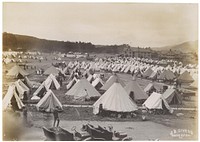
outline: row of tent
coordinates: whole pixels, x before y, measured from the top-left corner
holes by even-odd
[[[24,94],[26,91],[27,95],[30,90],[20,79],[16,81],[15,82],[10,84],[7,92],[3,100],[3,110],[4,110],[8,107],[11,102],[11,100],[14,96],[15,102],[18,104],[16,104],[18,107],[18,109],[21,109],[24,105],[21,100],[24,98]]]
[[[166,59],[159,60],[155,60],[147,58],[143,58],[129,57],[118,57],[114,56],[116,57],[110,57],[98,58],[98,56],[95,60],[95,62],[99,62],[97,61],[102,62],[106,61],[109,62],[114,62],[119,64],[122,63],[126,63],[132,61],[138,61],[144,63],[157,65],[168,66],[182,66],[183,68],[183,63],[181,62],[179,62],[175,60],[164,60]],[[184,66],[187,68],[199,68],[197,67],[198,65],[196,64],[188,64]]]
[[[136,110],[137,106],[134,101],[134,100],[130,99],[130,98],[129,94],[133,89],[136,94],[134,94],[135,100],[144,100],[148,100],[148,96],[141,88],[134,79],[124,87],[123,87],[122,83],[120,83],[119,79],[114,75],[110,77],[111,78],[106,81],[110,83],[106,84],[111,86],[107,88],[105,92],[101,97],[96,90],[92,89],[88,89],[88,88],[92,88],[91,84],[85,79],[82,79],[75,84],[65,95],[69,95],[74,96],[75,99],[80,99],[98,96],[100,96],[100,98],[94,104],[94,114],[98,113],[99,105],[103,103],[103,108],[107,110],[121,112],[119,111],[126,112],[132,110]],[[181,98],[177,91],[174,89],[170,88],[166,90],[162,96],[168,103],[181,103]],[[86,85],[84,87],[83,83],[84,84]],[[88,90],[90,91],[85,91]]]
[[[90,69],[97,70],[95,71],[104,70],[118,72],[122,72],[126,73],[131,72],[131,73],[139,71],[143,71],[148,68],[150,68],[154,71],[157,70],[161,71],[165,70],[169,70],[173,72],[174,73],[182,74],[186,70],[192,74],[195,72],[197,72],[197,67],[193,65],[189,64],[184,66],[182,64],[178,65],[180,64],[169,65],[165,67],[160,65],[149,64],[144,62],[141,60],[133,58],[126,58],[122,59],[116,58],[111,58],[109,61],[108,59],[103,61],[101,58],[94,62],[90,61],[86,62],[87,61],[79,62],[77,61],[68,63],[68,67],[73,68],[74,66],[78,66],[79,68]]]
[[[149,97],[145,93],[139,86],[135,80],[133,80],[125,86],[116,75],[112,75],[107,81],[102,87],[106,90],[104,94],[100,95],[98,91],[91,85],[87,79],[81,79],[77,81],[77,83],[65,94],[72,96],[76,99],[88,99],[92,97],[99,97],[99,98],[94,104],[94,114],[98,113],[99,105],[99,104],[103,104],[103,108],[106,110],[114,111],[119,112],[129,112],[134,111],[138,109],[136,104],[133,99],[130,98],[129,93],[132,90],[134,90],[134,94],[135,100],[139,99],[143,99],[147,101],[148,102],[150,97]],[[56,106],[57,106],[62,109],[62,105],[51,90],[51,86],[53,85],[55,89],[59,89],[59,84],[56,80],[54,75],[50,75],[41,85],[35,92],[33,95],[33,98],[39,94],[40,90],[45,89],[47,89],[46,90],[40,100],[36,106],[38,110],[51,111]],[[14,96],[18,103],[17,103],[19,108],[23,107],[23,103],[20,100],[20,95],[16,95],[16,93],[13,88],[13,84],[9,88],[5,98],[4,99],[3,104],[8,104],[9,100],[13,96]],[[173,89],[168,89],[162,96],[162,97],[167,100],[163,103],[169,102],[176,101],[180,99]],[[15,87],[19,90],[19,85],[24,86],[20,80],[19,80],[15,83]],[[157,110],[163,102],[160,102],[160,103],[156,105],[154,103],[154,105]],[[144,103],[146,107],[148,107],[148,103]],[[4,108],[6,108],[6,105],[4,105]],[[149,109],[153,109],[150,106]],[[153,99],[156,100],[156,97]],[[125,87],[121,86],[124,85]],[[23,90],[22,93],[20,94],[23,94]]]
[[[99,108],[100,104],[102,105],[103,109],[110,111],[119,112],[132,112],[138,109],[137,105],[130,97],[127,92],[122,86],[120,83],[116,82],[115,82],[94,104],[93,107],[93,112],[94,114],[98,114],[99,112]],[[163,95],[158,93],[154,92],[150,95],[143,104],[143,106],[147,107],[149,109],[163,109],[163,105],[164,106],[171,112],[171,109],[168,103],[174,101],[174,99],[181,99],[176,97],[179,95],[174,93],[177,92],[173,89],[168,89]]]
[[[39,52],[27,52],[23,53],[22,51],[4,51],[3,53],[3,57],[9,56],[16,57],[18,55],[41,55],[41,53]]]
[[[197,77],[198,79],[197,73],[194,73],[193,76],[186,70],[183,72],[177,77],[173,72],[169,70],[165,70],[161,72],[157,70],[157,71],[153,68],[152,70],[149,66],[144,72],[140,72],[143,77],[145,78],[161,80],[175,80],[181,83],[191,83],[195,81],[197,84]],[[78,67],[79,69],[79,64],[80,63],[76,62],[74,64],[71,62],[69,62],[68,66],[61,70],[62,74],[66,74],[64,73],[70,69],[68,68],[73,68],[72,74]],[[54,73],[54,75],[58,74],[58,70],[54,67],[51,67],[47,69],[48,72],[51,68],[51,71],[48,73]],[[83,72],[83,76],[86,72],[88,75],[89,77],[88,81],[90,81],[91,78],[92,80],[92,76],[89,74],[88,73],[89,71],[89,69],[85,68],[83,69],[86,69],[84,73]],[[82,62],[83,64],[84,66],[84,62]],[[80,68],[82,68],[81,66]]]
[[[164,67],[156,65],[150,65],[142,63],[138,63],[138,61],[136,61],[133,63],[120,63],[120,64],[105,62],[88,62],[82,61],[84,62],[79,62],[75,61],[74,63],[70,61],[66,68],[77,69],[77,68],[87,70],[101,71],[102,70],[115,72],[130,73],[143,76],[145,78],[161,80],[172,80],[177,79],[184,82],[188,82],[190,83],[196,80],[197,74],[197,69],[193,68],[194,69],[189,69],[179,66],[175,67],[177,66],[172,67],[168,65],[167,67]],[[179,77],[180,75],[180,79]]]
[[[13,66],[11,69],[10,68],[6,74],[8,76],[10,76],[14,78],[24,78],[24,77],[29,75],[29,73],[23,69],[18,65]],[[61,71],[58,69],[53,66],[52,66],[50,67],[43,72],[44,75],[48,75],[52,74],[56,76]],[[41,72],[43,71],[41,69],[37,69],[39,70],[35,70]],[[39,74],[38,72],[37,74]]]
[[[140,87],[135,78],[126,85],[119,78],[116,74],[115,74],[111,76],[110,77],[106,82],[100,89],[105,91],[105,93],[100,97],[99,101],[101,102],[97,103],[98,101],[93,105],[97,106],[95,107],[97,111],[98,109],[98,105],[102,103],[103,104],[100,100],[105,100],[102,98],[106,98],[104,103],[108,103],[107,102],[109,103],[104,105],[105,109],[109,109],[105,106],[109,105],[108,106],[110,105],[110,107],[114,106],[116,107],[123,106],[123,104],[117,101],[122,101],[124,100],[119,97],[121,96],[114,95],[115,93],[116,95],[119,91],[121,95],[125,90],[126,94],[129,94],[131,93],[129,92],[134,92],[134,101],[137,100],[146,100],[149,96],[145,93],[148,92],[153,86],[153,84],[149,84],[144,90]],[[96,94],[93,96],[91,92],[86,90],[93,90],[87,88],[92,88],[92,86],[89,82],[89,80],[83,79],[77,81],[77,79],[73,79],[71,80],[76,80],[75,83],[74,87],[73,87],[65,94],[68,95],[74,96],[75,99],[82,99],[86,97],[87,98],[96,96],[100,96],[97,92],[96,89],[93,94]],[[180,104],[181,102],[181,97],[175,89],[171,88],[170,88],[166,90],[162,96],[168,103],[172,104],[176,104],[176,103]],[[109,99],[114,100],[116,99],[116,103],[111,101],[108,101]],[[117,87],[112,87],[117,81]],[[113,111],[120,111],[117,109],[115,110],[110,108],[112,112]],[[118,90],[119,88],[123,88],[123,91]],[[109,94],[109,97],[104,97],[108,95],[105,94]],[[131,97],[128,95],[127,95],[129,99]],[[113,99],[112,97],[112,93],[113,95],[114,97]],[[88,79],[90,75],[89,74],[87,79]],[[116,88],[114,89],[109,89],[111,88]],[[124,112],[126,110],[124,107]],[[84,83],[85,85],[85,86],[83,85]],[[119,106],[117,105],[118,103],[119,105]],[[122,109],[123,111],[123,108],[121,108]]]
[[[108,58],[97,58],[96,57],[95,62],[87,62],[83,61],[81,65],[82,65],[82,68],[86,67],[89,63],[89,66],[87,66],[91,69],[98,70],[103,69],[101,70],[115,71],[128,73],[126,72],[132,72],[139,69],[141,71],[144,67],[145,69],[149,67],[153,68],[155,67],[156,69],[163,70],[164,69],[169,70],[175,73],[176,72],[180,74],[184,72],[186,70],[190,72],[189,69],[195,69],[199,68],[195,65],[188,64],[184,66],[183,67],[183,63],[171,60],[160,60],[162,61],[149,59],[140,58],[136,58],[126,57],[122,58],[118,57],[110,57]],[[22,53],[18,52],[4,52],[3,55],[6,63],[7,62],[12,61],[12,59],[6,57],[10,55],[13,59],[14,58],[18,55],[18,57],[23,58],[33,58],[37,56],[32,56],[35,55],[40,55],[39,53],[35,52],[30,52],[30,54],[23,55]],[[44,58],[45,57],[41,56],[36,58],[40,60],[43,60]],[[167,67],[163,67],[166,63]],[[71,66],[71,64],[68,64],[68,66]],[[163,65],[162,63],[166,62]]]
[[[82,74],[88,76],[87,79],[90,83],[92,80],[93,79],[97,79],[92,82],[92,83],[94,87],[98,90],[98,89],[107,90],[110,85],[112,85],[108,82],[112,82],[114,81],[111,81],[116,79],[116,77],[111,76],[108,80],[106,84],[103,85],[103,81],[99,78],[93,77],[93,76],[98,74],[91,75],[87,70]],[[15,66],[9,70],[7,74],[7,75],[11,76],[18,77],[22,76],[23,77],[28,75],[29,74],[18,66]],[[194,80],[186,70],[185,72],[180,75],[177,79],[178,81],[190,83]],[[52,76],[51,72],[55,74],[53,76],[60,72],[53,66],[46,70],[44,74]],[[160,78],[170,79],[174,75],[169,71],[164,71],[161,75],[160,73]],[[75,84],[76,80],[74,79],[73,78],[67,86],[68,91],[71,87],[71,86]],[[197,81],[195,81],[192,85],[193,87],[197,87]],[[147,75],[149,71],[149,68],[145,73],[145,75]],[[55,83],[58,84],[55,86],[58,86],[59,83]],[[122,82],[121,84],[124,86]],[[100,87],[98,86],[100,83]],[[99,87],[96,87],[97,86]]]
[[[103,109],[110,111],[119,112],[132,112],[138,110],[137,104],[130,98],[127,92],[122,86],[120,83],[116,82],[94,103],[93,108],[93,112],[94,114],[98,114],[100,105],[102,105]],[[177,94],[175,98],[175,92],[177,92],[173,89],[168,89],[163,95],[158,93],[154,92],[150,95],[142,105],[149,109],[166,109],[170,111],[168,112],[172,112],[172,110],[169,105],[168,102],[175,101],[172,99],[177,99]]]
[[[56,90],[60,89],[61,86],[60,85],[56,79],[56,77],[54,75],[50,74],[46,79],[36,90],[33,94],[33,98],[32,96],[31,100],[38,100],[43,97],[46,92],[50,89],[56,89]]]
[[[53,75],[51,75],[47,77],[47,78],[34,93],[32,98],[30,99],[38,99],[39,101],[36,106],[38,110],[43,110],[49,112],[49,111],[53,111],[53,107],[54,109],[57,105],[60,109],[62,109],[62,105],[50,88],[52,87],[52,85],[56,88],[54,89],[59,89],[59,83],[58,83]],[[24,99],[26,93],[27,97],[26,95],[27,98],[30,90],[33,86],[27,85],[31,83],[31,81],[26,77],[24,80],[25,83],[21,82],[23,81],[19,79],[15,82],[10,84],[7,92],[4,98],[3,99],[3,110],[6,110],[11,105],[13,106],[14,104],[15,109],[21,109],[25,106],[22,100]],[[44,89],[43,96],[39,97],[35,95],[38,95],[42,89],[42,86],[44,86]]]
[[[30,93],[31,89],[36,88],[38,88],[41,84],[37,82],[33,81],[31,81],[27,78],[29,77],[25,77],[23,80],[19,79],[18,80],[14,82],[9,84],[8,90],[3,99],[3,110],[4,110],[8,107],[11,102],[11,99],[14,97],[17,107],[17,109],[21,109],[24,105],[22,101],[20,100],[23,100],[26,96],[27,98],[29,94],[30,96]]]
[[[102,90],[104,92],[110,88],[114,82],[118,82],[124,87],[128,94],[130,94],[130,92],[134,92],[134,99],[137,100],[143,100],[148,98],[148,96],[144,91],[139,85],[135,79],[131,81],[126,85],[125,84],[115,73],[114,75],[110,76],[110,77],[104,84],[100,77],[94,77],[94,81],[90,82],[90,75],[85,79],[77,79],[74,77],[67,85],[68,92],[65,94],[76,96],[75,99],[79,99],[79,97],[82,98],[87,94],[91,97],[100,96],[100,94],[96,91],[100,91]],[[93,74],[92,78],[94,76]],[[80,93],[77,93],[78,92]],[[88,97],[87,98],[88,100]]]
[[[188,71],[186,70],[181,74],[177,77],[173,72],[169,70],[165,70],[161,72],[159,71],[154,70],[150,68],[147,68],[144,72],[140,72],[141,74],[139,75],[141,75],[145,78],[161,80],[172,80],[176,79],[176,81],[178,81],[182,83],[191,83],[196,80],[197,80],[197,74],[196,74],[192,77]],[[47,75],[51,74],[55,75],[55,76],[59,74],[60,71],[63,75],[64,73],[65,75],[66,71],[69,71],[69,66],[65,67],[62,71],[62,69],[58,69],[52,66],[48,68],[43,74]],[[77,69],[78,67],[75,65],[73,65],[73,71]],[[67,65],[71,65],[72,64],[71,62]],[[88,70],[90,69],[85,69],[89,72]],[[137,75],[138,77],[138,74]],[[91,79],[91,76],[90,77]]]
[[[4,64],[15,63],[22,63],[23,62],[22,59],[29,59],[40,60],[44,60],[44,58],[40,56],[23,56],[25,57],[18,56],[18,59],[6,57],[4,57],[2,61],[3,61]]]
[[[99,105],[102,104],[104,109],[106,110],[118,112],[132,112],[138,109],[137,105],[129,96],[127,92],[122,86],[119,82],[114,82],[112,86],[95,102],[93,106],[94,108],[94,114],[97,114],[99,109]],[[48,112],[53,111],[53,108],[58,107],[62,110],[62,105],[53,92],[49,89],[36,105],[37,110],[47,111]],[[166,94],[171,94],[167,92],[162,95],[163,96],[159,96],[159,93],[157,96],[151,95],[144,103],[147,108],[152,109],[162,109],[163,103],[165,104],[168,109],[169,107],[167,101],[161,97],[166,95],[163,95]],[[24,105],[18,96],[15,90],[13,85],[11,85],[8,90],[7,94],[3,101],[4,106],[3,109],[5,109],[8,104],[9,100],[14,96],[17,102],[19,108],[22,108]],[[76,92],[70,91],[66,94],[76,97],[75,94],[83,94],[85,93],[80,91],[85,91],[78,88],[77,87],[78,91]],[[88,93],[86,93],[86,97],[89,94],[94,94],[94,92],[96,93],[95,95],[100,96],[97,91],[95,91],[95,89],[91,87]],[[84,80],[80,80],[80,83],[77,83],[82,85],[88,82],[87,86],[90,86],[88,81]],[[162,100],[161,102],[157,102],[159,101],[158,97],[163,99]],[[167,100],[173,100],[171,99],[175,97],[168,97],[169,99]],[[76,87],[74,87],[73,91],[76,91]],[[84,88],[89,88],[87,87],[81,87]],[[155,93],[156,92],[152,93],[155,94]]]
[[[105,84],[103,84],[103,81],[98,77],[96,78],[97,75],[97,74],[92,75],[90,74],[86,71],[85,76],[87,73],[88,78],[87,79],[91,84],[91,79],[94,78],[95,78],[95,79],[92,83],[92,87],[93,85],[97,90],[99,89],[103,90],[107,90],[112,84],[112,83],[116,81],[117,77],[114,75],[109,78]],[[45,85],[48,84],[52,84],[53,81],[53,85],[57,88],[55,89],[59,89],[59,84],[55,78],[55,76],[51,74],[49,76],[41,85],[36,91],[34,94],[35,97],[43,88],[48,88],[51,86],[49,85]],[[138,92],[134,94],[136,98],[134,99],[138,99],[137,94],[140,94],[140,97],[143,96],[142,98],[144,98],[145,94],[144,92],[139,86],[136,81],[132,81],[126,88],[128,91],[130,87],[131,88],[136,91],[133,92]],[[17,66],[15,66],[15,67],[11,69],[8,73],[8,74],[12,73],[16,76],[17,74],[15,72],[17,71],[21,74],[27,75],[26,74],[28,73],[24,73],[24,71],[20,68]],[[67,86],[68,91],[76,82],[77,82],[75,78],[71,80],[71,81]],[[119,79],[117,80],[122,84],[123,88],[125,86],[123,82]],[[180,75],[180,78],[187,79],[187,76],[185,76],[185,73],[182,74],[186,77],[182,77]],[[100,83],[100,87],[96,88]],[[49,71],[47,68],[46,72],[47,71]],[[52,69],[53,68],[48,68],[50,69]],[[51,72],[47,72],[49,73]],[[13,72],[14,70],[14,73]],[[47,86],[49,87],[46,87]]]
[[[134,101],[139,100],[145,100],[147,101],[149,97],[148,96],[144,90],[140,87],[135,79],[134,79],[129,83],[126,85],[115,75],[111,76],[106,82],[105,85],[103,82],[100,77],[93,75],[89,74],[87,71],[94,68],[98,68],[101,65],[99,61],[98,64],[90,62],[89,63],[83,62],[82,63],[78,62],[69,62],[68,66],[62,70],[63,72],[69,68],[73,69],[74,70],[81,68],[86,69],[87,79],[80,79],[73,78],[74,81],[71,86],[69,86],[70,82],[67,87],[68,91],[67,90],[66,95],[68,95],[72,96],[76,99],[89,99],[93,97],[101,97],[96,101],[100,100],[105,100],[101,98],[103,97],[101,96],[107,96],[104,94],[111,94],[110,95],[115,91],[110,90],[114,84],[118,87],[124,89],[128,97],[128,98],[133,102],[128,104],[133,107],[135,103]],[[60,72],[59,71],[58,69],[54,67],[49,67],[44,73],[45,75],[49,75],[47,78],[34,93],[32,99],[38,99],[45,101],[44,102],[47,106],[48,104],[49,97],[45,97],[47,99],[43,100],[44,97],[46,94],[50,94],[46,96],[50,96],[54,95],[55,96],[52,91],[50,93],[51,88],[59,89],[60,85],[57,81],[55,77],[55,75]],[[7,75],[12,76],[18,77],[19,76],[26,76],[29,74],[23,70],[18,66],[14,66],[11,70],[8,71]],[[177,96],[177,92],[176,94],[174,90],[168,90],[168,91],[167,95],[162,94],[162,96],[165,96],[170,95],[167,97],[165,97],[166,101],[170,102],[177,101],[177,99],[179,103],[179,97],[171,97],[173,96]],[[126,106],[123,102],[123,100],[119,100],[122,101],[122,102],[114,103],[116,102],[107,102],[110,103],[110,107],[111,109],[113,106],[117,107],[115,111],[124,110],[122,109],[127,110]],[[177,78],[180,80],[185,80],[190,82],[192,80],[190,75],[189,72],[185,71]],[[171,77],[173,72],[169,70],[163,70],[165,71],[161,72],[160,76],[165,79]],[[147,77],[151,76],[152,72],[150,67],[146,67],[141,70],[143,75]],[[102,86],[97,88],[101,89],[99,90],[103,90],[106,92],[102,95],[100,95],[100,93],[95,88],[98,83]],[[129,95],[132,91],[133,93],[134,98],[135,99],[131,100]],[[116,68],[116,66],[112,66],[115,64],[108,65],[112,68]],[[13,90],[13,96],[17,99],[14,94],[16,93]],[[103,103],[101,101],[102,105],[107,103],[103,101]],[[111,96],[112,100],[117,99],[112,97]],[[108,99],[110,97],[104,97]],[[45,100],[48,102],[46,104]],[[119,109],[118,107],[123,107]],[[125,105],[124,109],[123,105]],[[51,74],[54,73],[56,74]],[[94,80],[91,79],[93,78]],[[104,105],[102,106],[105,107]],[[134,109],[136,108],[135,106]]]
[[[175,80],[180,82],[183,83],[191,83],[195,80],[197,80],[197,73],[193,73],[193,77],[187,70],[185,70],[179,75],[178,76],[168,69],[166,70],[161,70],[155,67],[147,67],[135,72],[137,76],[139,75],[145,78],[161,80],[167,81],[171,81]],[[82,66],[85,66],[84,70],[89,70],[91,69],[91,65],[89,63],[89,67],[85,62],[83,62],[80,64],[79,62],[75,62],[74,64],[71,62],[69,62],[68,66],[67,66],[63,69],[59,69],[52,66],[45,70],[43,74],[45,75],[49,75],[52,74],[56,76],[57,75],[60,73],[64,74],[67,72],[69,72],[69,68],[73,68],[73,71],[79,69],[77,68],[82,68]],[[17,77],[24,76],[28,75],[28,73],[20,68],[20,67],[16,65],[8,71],[7,75]],[[98,64],[97,66],[99,66]]]
[[[73,67],[71,66],[79,64],[81,68],[88,67],[93,68],[91,69],[99,70],[99,69],[115,71],[124,72],[126,73],[130,71],[133,72],[133,70],[138,69],[142,70],[144,68],[149,68],[147,67],[155,68],[159,68],[157,69],[161,70],[165,69],[168,70],[168,69],[174,72],[176,71],[181,73],[186,70],[188,69],[188,66],[179,65],[173,64],[175,65],[169,65],[165,67],[163,66],[150,64],[141,62],[141,61],[136,60],[133,58],[129,60],[121,60],[117,58],[110,61],[103,61],[99,59],[99,62],[98,60],[94,62],[88,62],[82,61],[84,62],[80,63],[76,61],[73,63],[68,64],[69,67]],[[198,67],[194,67],[191,69],[195,68],[197,68]],[[190,69],[192,68],[189,68]]]

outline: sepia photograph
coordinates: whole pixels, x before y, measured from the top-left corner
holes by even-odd
[[[2,141],[183,141],[187,140],[198,141],[198,14],[198,3],[166,3],[124,2],[2,2],[2,129]]]

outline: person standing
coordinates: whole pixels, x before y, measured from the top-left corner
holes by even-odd
[[[59,107],[57,105],[56,107],[53,111],[54,120],[53,127],[56,127],[54,126],[58,127],[59,125],[60,120],[59,117],[58,112],[59,114],[59,109],[58,111]],[[56,124],[57,121],[57,126]]]
[[[26,91],[25,90],[24,95],[23,101],[26,103],[28,103],[28,92]]]
[[[28,123],[28,118],[27,120],[28,112],[27,107],[25,105],[23,108],[23,116],[24,124],[27,125]]]
[[[60,82],[60,86],[62,86],[63,80],[62,81],[62,77],[61,75],[59,80]]]
[[[97,114],[102,115],[103,109],[103,104],[99,104],[99,113]]]

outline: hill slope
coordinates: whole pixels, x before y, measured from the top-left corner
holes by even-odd
[[[113,54],[121,53],[125,47],[127,47],[128,46],[124,44],[122,45],[103,45],[101,46],[95,45],[89,42],[90,43],[80,42],[61,41],[51,40],[41,39],[34,37],[30,36],[13,34],[9,33],[3,33],[3,51],[6,51],[10,49],[14,51],[18,50],[20,48],[21,51],[31,51],[50,52],[55,52],[55,51],[59,52],[66,53],[70,51],[77,52],[85,52],[92,53],[90,52],[101,53],[115,53]]]
[[[34,37],[30,36],[13,34],[9,33],[3,33],[3,51],[7,51],[9,49],[15,51],[19,49],[23,51],[30,51],[51,52],[61,52],[66,53],[70,51],[77,52],[85,52],[92,53],[90,52],[101,53],[109,53],[118,54],[123,52],[124,48],[130,47],[130,46],[126,44],[118,45],[95,45],[89,42],[80,42],[61,41],[51,40],[41,39]],[[188,41],[190,42],[185,42],[180,44],[169,46],[154,48],[152,49],[155,50],[160,51],[175,50],[183,52],[198,52],[198,41]]]
[[[163,50],[167,51],[165,50],[170,50],[170,49],[174,51],[177,50],[175,51],[179,51],[185,53],[190,52],[194,52],[198,53],[198,40],[194,41],[190,41],[175,45],[162,47],[156,48],[153,49],[159,51]]]
[[[77,51],[84,52],[88,51],[91,52],[93,51],[95,47],[94,45],[90,43],[78,42],[73,42],[65,41],[67,42],[61,41],[51,40],[41,39],[34,37],[24,35],[20,35],[8,33],[3,33],[3,50],[5,51],[9,49],[15,51],[19,48],[23,51],[37,51],[48,52],[52,52],[57,51],[62,52]]]

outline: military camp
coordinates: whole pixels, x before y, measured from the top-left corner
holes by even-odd
[[[3,93],[3,109],[4,113],[19,112],[23,119],[24,110],[28,111],[28,125],[26,129],[31,129],[35,127],[36,123],[40,122],[42,127],[48,124],[42,124],[44,120],[52,124],[54,110],[57,108],[60,115],[60,123],[64,125],[65,123],[73,121],[100,121],[107,122],[111,121],[116,123],[121,122],[132,122],[145,123],[150,122],[157,123],[159,120],[161,124],[166,125],[165,119],[172,119],[171,123],[175,125],[177,118],[186,119],[189,117],[195,117],[195,110],[197,106],[197,78],[194,78],[198,73],[196,64],[189,68],[181,63],[174,61],[173,65],[162,66],[155,60],[152,62],[144,62],[143,59],[131,57],[118,57],[112,56],[108,57],[104,57],[97,54],[95,56],[91,54],[93,61],[88,60],[85,58],[76,58],[62,57],[58,54],[53,53],[35,53],[38,58],[44,58],[40,62],[36,59],[30,59],[27,53],[14,52],[16,56],[15,59],[22,57],[22,63],[14,62],[3,64],[3,70],[5,74],[3,78],[4,80],[3,84],[4,88]],[[55,58],[61,57],[61,61],[55,60]],[[41,136],[45,136],[41,131]],[[178,74],[174,68],[177,68]],[[150,77],[155,74],[156,77]],[[26,54],[27,58],[23,58]],[[39,69],[40,73],[38,74]]]
[[[4,14],[2,19],[5,21],[2,35],[3,39],[2,66],[2,133],[3,141],[186,141],[198,141],[198,41],[196,37],[198,30],[194,18],[197,14],[198,5],[194,4],[140,3],[57,3],[10,3],[4,2],[3,7]]]

